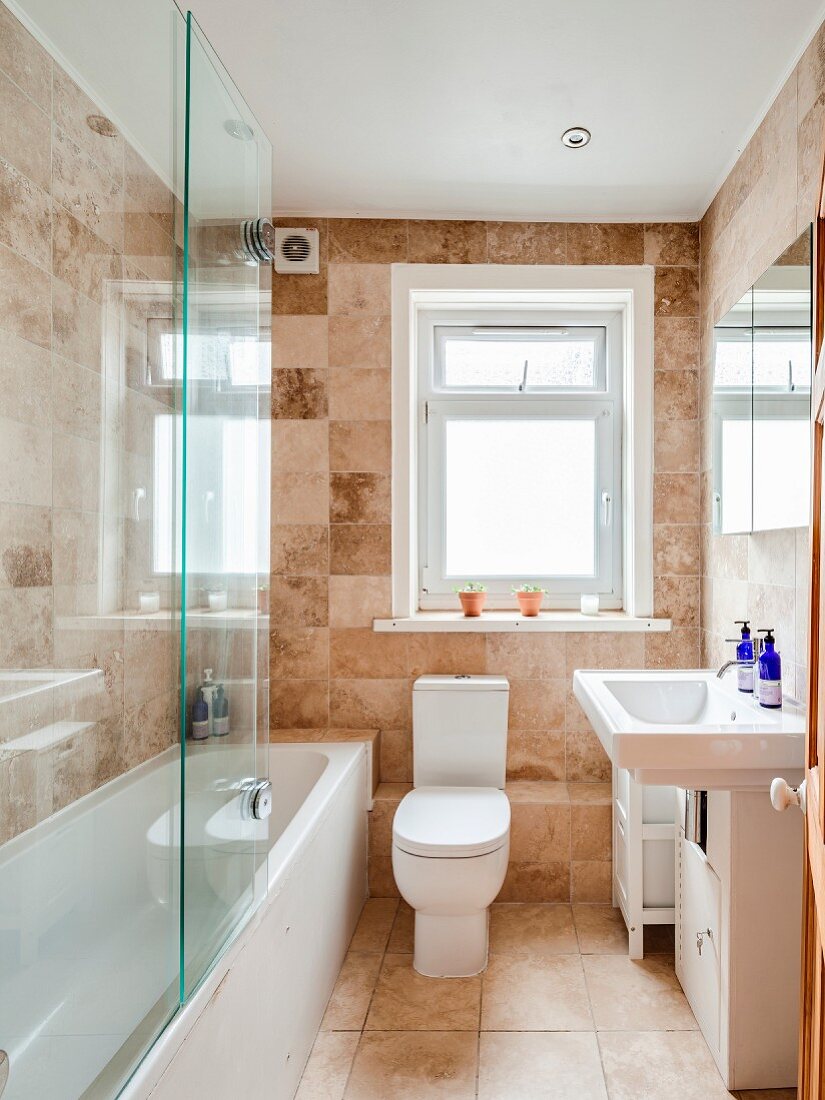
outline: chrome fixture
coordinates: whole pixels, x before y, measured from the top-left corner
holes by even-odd
[[[270,220],[266,218],[244,220],[240,226],[241,254],[250,265],[271,263],[275,257],[275,229]]]
[[[754,655],[753,660],[746,660],[732,659],[727,661],[721,666],[717,672],[717,679],[722,679],[728,670],[733,667],[756,667],[760,654],[762,646],[762,639],[758,638],[754,638],[752,643]],[[726,642],[739,645],[742,638],[736,639],[725,639]]]
[[[270,816],[272,808],[272,786],[268,777],[251,781],[242,789],[242,798],[241,809],[243,817],[258,820],[264,820]]]
[[[583,127],[570,127],[561,136],[561,140],[564,145],[569,148],[582,148],[590,142],[591,138],[591,134],[589,130]]]
[[[250,126],[241,119],[229,119],[224,122],[224,128],[229,135],[241,141],[248,141],[253,138],[254,132]]]

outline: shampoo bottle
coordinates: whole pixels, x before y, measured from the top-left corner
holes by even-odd
[[[758,631],[765,634],[762,651],[758,660],[758,672],[757,695],[758,701],[761,706],[771,709],[780,709],[782,704],[781,669],[781,656],[775,649],[775,638],[772,632],[773,628]]]
[[[204,699],[201,691],[198,691],[198,698],[194,703],[192,707],[192,725],[191,732],[193,740],[203,740],[209,737],[209,716],[208,707]]]
[[[754,689],[753,643],[751,637],[749,622],[744,620],[737,620],[736,625],[741,625],[741,640],[736,647],[736,659],[741,662],[751,662],[750,666],[741,664],[737,670],[738,691],[745,693],[753,693]]]
[[[212,731],[214,736],[226,736],[229,732],[229,706],[228,701],[225,695],[223,686],[218,686],[214,701],[213,712],[213,729]]]

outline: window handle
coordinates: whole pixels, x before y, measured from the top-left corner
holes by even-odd
[[[519,388],[519,392],[525,392],[527,387],[527,378],[529,366],[529,360],[526,359],[524,362],[523,375],[522,381],[518,388]]]
[[[601,495],[602,511],[602,520],[603,526],[607,527],[611,525],[612,519],[612,495],[607,491],[603,491]]]

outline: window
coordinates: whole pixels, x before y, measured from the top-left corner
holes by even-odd
[[[457,320],[445,311],[424,313],[418,366],[420,607],[434,609],[454,606],[453,588],[470,579],[487,584],[489,606],[514,607],[513,586],[524,582],[539,583],[548,590],[548,606],[577,606],[581,593],[599,593],[605,607],[621,607],[621,431],[622,349],[620,316],[616,311],[569,315],[556,311],[535,313],[513,310]]]

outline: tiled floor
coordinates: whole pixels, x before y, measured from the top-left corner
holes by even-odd
[[[412,968],[413,914],[402,901],[375,898],[366,903],[295,1100],[676,1100],[727,1100],[731,1095],[724,1087],[674,974],[671,929],[650,929],[643,962],[630,962],[622,917],[608,905],[498,904],[492,910],[490,964],[482,977],[436,981],[418,976]],[[793,1100],[796,1090],[740,1093],[745,1100]]]

